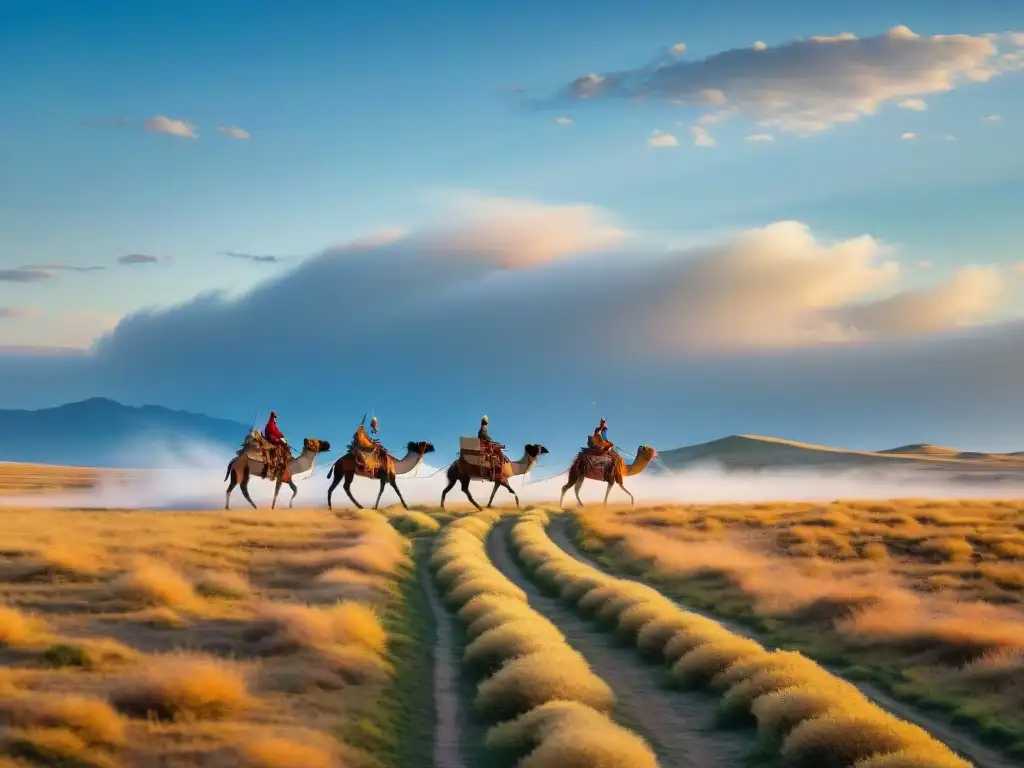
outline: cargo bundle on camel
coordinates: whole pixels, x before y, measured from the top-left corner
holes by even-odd
[[[231,493],[237,484],[243,496],[253,508],[257,508],[248,491],[249,481],[253,475],[276,482],[271,508],[275,508],[279,492],[283,484],[287,484],[293,492],[288,506],[292,507],[298,491],[292,477],[314,470],[317,455],[330,450],[330,441],[307,437],[303,442],[303,449],[299,456],[293,458],[286,440],[282,438],[279,443],[271,443],[255,428],[246,438],[234,458],[228,463],[225,481],[231,478],[226,492],[225,509],[229,509]]]
[[[584,481],[588,479],[605,482],[607,486],[604,502],[606,504],[613,485],[618,484],[631,500],[631,504],[635,502],[634,496],[624,487],[624,477],[641,473],[657,455],[657,451],[650,446],[642,445],[638,448],[637,455],[634,461],[628,465],[620,454],[616,452],[614,444],[607,439],[608,431],[606,420],[602,418],[600,425],[588,438],[586,447],[578,453],[569,470],[567,483],[561,489],[560,506],[568,489],[573,487],[579,505],[584,506],[579,494]]]
[[[382,445],[367,434],[361,423],[348,447],[348,452],[338,459],[327,473],[327,478],[334,477],[327,493],[328,508],[332,509],[332,493],[344,479],[343,489],[358,509],[362,508],[351,492],[350,487],[355,476],[380,480],[380,488],[374,508],[378,508],[385,486],[391,484],[404,508],[409,509],[396,483],[396,477],[412,471],[422,462],[425,454],[435,451],[434,446],[428,442],[408,442],[407,453],[403,458],[396,460]],[[371,422],[371,428],[376,434],[378,421],[375,416]]]
[[[518,507],[520,501],[509,483],[510,478],[528,473],[534,466],[539,455],[548,453],[548,449],[538,444],[527,444],[524,448],[524,455],[519,461],[513,462],[502,452],[505,446],[491,440],[488,433],[488,418],[483,416],[477,438],[462,436],[460,440],[460,457],[447,468],[447,485],[442,493],[440,505],[443,509],[446,496],[458,481],[465,495],[477,509],[481,508],[470,493],[469,484],[474,480],[494,483],[487,507],[492,506],[498,487],[504,487],[512,494]]]

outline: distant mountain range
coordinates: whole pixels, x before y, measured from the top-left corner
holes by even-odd
[[[0,461],[54,464],[87,467],[155,467],[167,460],[168,451],[186,456],[197,446],[237,447],[250,428],[243,423],[150,405],[133,408],[106,398],[91,399],[40,410],[0,410]],[[1024,453],[979,453],[926,444],[913,444],[875,451],[859,451],[756,435],[733,435],[709,442],[659,452],[659,459],[648,470],[653,473],[711,464],[729,471],[812,469],[820,472],[898,468],[931,470],[980,479],[1024,474]]]
[[[156,446],[155,451],[180,446],[187,452],[190,444],[215,444],[233,447],[239,445],[250,427],[238,422],[150,405],[138,407],[127,406],[106,398],[91,399],[40,410],[0,410],[0,461],[55,464],[92,467],[114,466],[123,467],[151,467],[159,464],[159,456],[145,451],[146,441]]]
[[[1006,453],[963,452],[952,448],[927,444],[911,444],[875,451],[859,451],[756,435],[733,435],[709,442],[660,452],[661,464],[673,470],[704,464],[713,464],[731,471],[810,468],[819,470],[876,469],[892,468],[925,469],[957,474],[987,473],[991,474],[1024,473],[1024,452]]]

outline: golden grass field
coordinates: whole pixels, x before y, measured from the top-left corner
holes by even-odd
[[[432,765],[438,768],[645,768],[688,764],[736,765],[737,748],[751,764],[841,768],[934,768],[1015,765],[1024,753],[1024,503],[1007,501],[600,507],[563,515],[553,508],[442,511],[435,509],[198,511],[48,509],[45,496],[96,484],[100,470],[0,464],[0,766],[112,767],[367,768]],[[38,507],[3,507],[3,495],[39,494]],[[893,701],[871,700],[876,689]]]

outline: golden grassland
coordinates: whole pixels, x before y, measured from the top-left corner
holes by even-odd
[[[596,768],[657,768],[657,758],[643,739],[609,719],[615,695],[554,625],[530,607],[523,591],[506,579],[487,557],[484,541],[501,513],[484,512],[462,518],[446,526],[436,539],[430,565],[446,602],[465,626],[469,641],[464,654],[464,670],[478,682],[475,705],[480,715],[492,724],[485,741],[497,760],[525,768],[592,766]]]
[[[723,722],[756,724],[767,748],[774,747],[786,765],[811,768],[873,767],[883,764],[922,768],[966,767],[970,765],[915,725],[902,721],[868,701],[852,684],[842,681],[800,653],[768,650],[758,643],[735,634],[716,622],[682,609],[654,589],[640,583],[618,579],[578,561],[552,541],[545,530],[550,518],[540,509],[522,515],[513,528],[512,543],[518,557],[535,578],[583,613],[612,628],[648,655],[661,656],[670,667],[670,677],[677,686],[709,688],[723,695],[720,713]]]
[[[844,668],[847,675],[868,680],[915,704],[949,712],[954,722],[975,728],[987,742],[1024,756],[1024,502],[1011,500],[901,500],[885,502],[840,501],[830,504],[691,505],[581,510],[576,515],[579,543],[613,567],[659,586],[688,605],[745,623],[774,640]]]
[[[323,511],[193,512],[102,511],[0,508],[4,536],[0,548],[0,764],[94,767],[120,766],[233,766],[257,768],[374,766],[383,764],[338,735],[353,733],[353,724],[372,726],[373,709],[391,685],[395,672],[385,620],[410,570],[409,543],[383,516],[368,512],[329,514]]]

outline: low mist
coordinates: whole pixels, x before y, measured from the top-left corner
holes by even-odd
[[[1008,474],[972,479],[962,473],[956,475],[929,469],[816,470],[811,468],[729,472],[714,463],[671,472],[662,468],[625,479],[638,504],[797,501],[830,501],[835,499],[942,498],[1008,498],[1024,496],[1024,476]],[[147,441],[124,445],[124,455],[137,457],[144,450],[153,468],[122,482],[111,476],[91,490],[3,499],[4,506],[196,510],[219,509],[224,507],[225,473],[236,449],[201,442],[177,443]],[[570,460],[541,462],[528,476],[512,478],[511,484],[524,504],[557,502]],[[444,467],[421,464],[417,470],[397,479],[407,503],[436,506],[446,482]],[[323,507],[330,481],[325,475],[342,452],[334,451],[320,456],[313,472],[296,477],[295,507]],[[357,477],[350,488],[362,506],[372,507],[379,489],[378,481]],[[249,490],[259,508],[269,508],[275,484],[253,476]],[[587,480],[580,494],[586,504],[600,503],[604,498],[605,484]],[[478,503],[485,505],[491,492],[491,483],[473,482],[470,489]],[[336,508],[352,505],[339,483],[332,500]],[[458,484],[449,492],[448,504],[468,503]],[[626,494],[616,486],[608,497],[611,504],[629,503]],[[237,487],[231,497],[232,509],[247,509],[248,505]],[[385,488],[381,506],[400,503],[392,488]],[[283,485],[277,507],[288,507],[292,490]],[[504,505],[513,502],[509,492],[499,488],[494,503]],[[576,502],[571,487],[564,498],[568,506]]]

